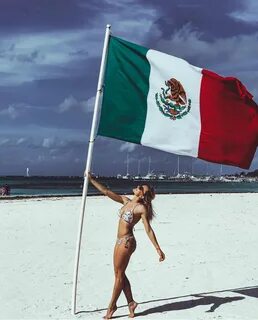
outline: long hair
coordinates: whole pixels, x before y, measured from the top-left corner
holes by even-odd
[[[148,187],[148,191],[145,192],[142,201],[144,206],[146,207],[148,216],[148,221],[149,219],[150,223],[155,216],[155,213],[152,206],[152,201],[155,197],[155,192],[154,187],[151,186],[147,184],[144,184]]]

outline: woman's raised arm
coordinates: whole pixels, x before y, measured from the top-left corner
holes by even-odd
[[[110,190],[106,187],[100,183],[95,180],[90,173],[87,174],[89,180],[95,188],[99,190],[102,193],[107,196],[111,199],[117,202],[124,204],[127,202],[128,202],[129,198],[128,197],[117,194],[114,192]]]

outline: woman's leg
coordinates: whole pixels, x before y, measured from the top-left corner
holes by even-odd
[[[120,295],[122,290],[125,289],[126,294],[128,294],[128,299],[131,299],[130,294],[131,294],[131,290],[129,281],[128,280],[125,275],[125,271],[129,262],[132,251],[130,247],[128,248],[125,247],[124,243],[120,243],[122,244],[116,244],[114,251],[114,262],[115,280],[112,297],[110,302],[106,316],[103,318],[107,319],[111,318],[113,314],[116,310],[117,309],[116,304],[117,301]],[[129,287],[128,288],[128,283],[129,283]]]
[[[126,275],[125,274],[123,291],[126,297],[128,305],[129,311],[129,317],[133,318],[134,316],[134,312],[136,308],[138,305],[134,300],[132,295],[131,286],[129,281]],[[136,243],[135,239],[131,239],[130,244],[131,255],[135,250],[136,248]]]
[[[126,275],[125,274],[124,281],[123,291],[127,300],[127,302],[128,304],[133,301],[132,291],[131,290],[131,286],[129,281]]]
[[[125,274],[124,283],[123,291],[126,297],[129,309],[129,317],[134,317],[134,312],[136,308],[138,305],[134,300],[132,295],[130,283],[128,279]]]

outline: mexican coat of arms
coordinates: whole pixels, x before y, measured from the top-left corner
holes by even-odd
[[[170,78],[172,79],[165,81],[166,88],[161,87],[161,93],[156,93],[155,98],[157,106],[164,116],[168,117],[172,120],[181,119],[187,114],[188,114],[191,108],[191,99],[187,99],[186,93],[182,85],[179,81],[174,78]]]

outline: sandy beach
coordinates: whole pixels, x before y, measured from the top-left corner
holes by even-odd
[[[147,237],[141,222],[134,228],[137,241],[137,249],[132,258],[127,271],[135,299],[139,304],[136,314],[138,319],[178,319],[192,320],[221,319],[258,320],[258,193],[252,194],[214,194],[158,195],[154,201],[154,206],[157,216],[153,223],[153,227],[162,248],[166,254],[166,260],[160,264],[156,251]],[[41,199],[0,200],[1,227],[0,300],[0,319],[101,319],[110,300],[114,280],[112,261],[113,246],[116,238],[119,204],[102,197],[88,197],[85,218],[79,274],[77,316],[71,316],[71,295],[76,241],[77,237],[81,198],[77,197]],[[127,308],[125,299],[122,294],[118,302],[117,318],[127,319]]]

